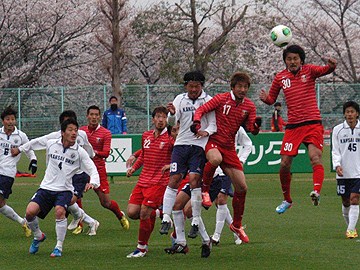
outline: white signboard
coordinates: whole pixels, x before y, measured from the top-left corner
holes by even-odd
[[[111,145],[111,149],[110,154],[106,160],[106,167],[107,173],[126,173],[126,160],[131,156],[132,152],[132,138],[112,138]]]

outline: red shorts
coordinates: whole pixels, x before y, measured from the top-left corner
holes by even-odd
[[[219,145],[211,140],[211,138],[210,138],[205,148],[205,153],[206,153],[211,149],[217,148],[220,153],[221,153],[223,161],[219,164],[221,168],[234,168],[243,171],[243,167],[237,155],[235,148],[230,150],[230,149],[223,148]]]
[[[324,131],[322,124],[313,124],[309,125],[302,126],[292,129],[286,129],[283,139],[280,153],[281,155],[294,156],[298,155],[298,150],[302,142],[303,143],[316,145],[314,146],[323,151],[323,145],[324,141],[323,137]]]
[[[99,190],[103,193],[105,194],[109,194],[110,192],[110,188],[109,183],[108,181],[106,172],[98,172],[99,174],[100,180],[100,184],[99,188],[96,189]]]
[[[144,205],[152,208],[155,209],[159,208],[162,204],[163,202],[163,198],[166,188],[166,186],[161,185],[157,185],[149,187],[141,187],[138,185],[136,185],[133,190],[130,196],[128,204],[132,204],[139,205]]]

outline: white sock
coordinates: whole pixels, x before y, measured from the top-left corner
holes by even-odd
[[[34,237],[34,239],[38,240],[42,238],[42,234],[43,234],[39,227],[39,224],[38,219],[36,216],[32,221],[26,220],[29,227],[33,233]]]
[[[227,214],[225,220],[225,222],[229,225],[233,223],[233,219],[229,210],[227,206],[226,209],[227,207]]]
[[[81,209],[76,202],[75,203],[69,206],[68,207],[67,209],[74,218],[74,219],[78,219],[80,218],[83,211],[79,210]]]
[[[171,220],[170,216],[172,212],[175,202],[177,193],[177,189],[170,188],[168,185],[167,187],[164,194],[163,201],[163,221],[170,222]]]
[[[204,244],[208,244],[210,240],[210,238],[206,230],[205,225],[200,215],[199,220],[199,233],[202,239],[202,243]]]
[[[229,211],[228,212],[227,204],[223,204],[225,205],[218,205],[217,211],[216,214],[216,225],[214,234],[216,234],[219,239],[222,232],[225,222],[226,217]]]
[[[92,224],[94,224],[95,220],[96,219],[94,219],[87,214],[83,211],[83,213],[84,217],[83,222],[89,225]]]
[[[172,212],[173,216],[174,225],[176,233],[176,243],[184,245],[186,244],[185,229],[185,218],[182,210],[177,210]]]
[[[193,217],[191,225],[199,225],[200,221],[199,219],[201,215],[202,196],[201,195],[201,188],[196,188],[191,190],[191,199],[192,215]]]
[[[57,237],[57,243],[55,248],[58,248],[61,252],[64,240],[66,235],[67,229],[67,218],[63,218],[65,219],[56,219],[56,224],[55,228]]]
[[[359,216],[359,205],[350,205],[349,215],[349,219],[348,230],[355,230],[356,226]]]
[[[342,206],[342,213],[344,218],[347,225],[348,227],[349,223],[349,213],[350,207],[345,207],[343,204]]]
[[[4,206],[0,208],[0,213],[7,217],[8,218],[21,224],[23,224],[23,218],[20,217],[11,207],[6,204]]]

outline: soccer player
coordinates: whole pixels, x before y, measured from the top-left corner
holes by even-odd
[[[230,92],[218,94],[195,111],[194,120],[191,130],[197,135],[201,127],[200,120],[208,113],[214,111],[216,116],[217,132],[211,135],[205,149],[207,161],[204,169],[203,182],[203,205],[208,208],[212,204],[208,193],[213,176],[217,167],[220,166],[226,175],[230,177],[235,189],[233,201],[234,219],[229,228],[238,235],[243,242],[248,243],[249,239],[242,226],[242,219],[244,211],[247,188],[242,164],[240,162],[235,149],[235,137],[241,125],[246,123],[246,128],[254,134],[258,134],[261,122],[261,118],[256,118],[256,108],[254,104],[246,95],[250,86],[250,77],[245,73],[241,72],[237,72],[232,75],[230,83],[231,90]]]
[[[349,101],[343,104],[343,113],[345,118],[344,122],[334,127],[332,134],[332,161],[333,169],[336,170],[337,188],[337,195],[341,196],[342,200],[342,213],[347,225],[346,237],[350,239],[358,237],[356,226],[359,216],[359,205],[360,183],[360,157],[359,153],[360,145],[360,123],[358,119],[359,117],[359,105],[353,101]]]
[[[57,243],[53,251],[50,255],[52,257],[61,257],[66,233],[67,225],[66,210],[72,199],[74,188],[72,184],[72,178],[79,169],[84,170],[90,177],[90,183],[86,183],[85,191],[98,187],[100,183],[98,173],[94,164],[85,150],[76,143],[77,138],[78,124],[75,119],[70,118],[61,123],[61,129],[62,135],[61,139],[48,140],[46,144],[46,162],[47,166],[44,177],[38,189],[31,199],[26,209],[26,219],[29,226],[35,236],[29,249],[29,254],[34,254],[38,252],[40,243],[46,239],[46,235],[40,230],[38,218],[44,219],[54,206],[55,210]]]
[[[12,147],[17,147],[29,141],[27,135],[23,132],[17,129],[16,124],[16,116],[17,112],[11,107],[9,105],[1,114],[1,118],[3,127],[0,130],[0,213],[6,217],[20,224],[25,232],[26,237],[31,237],[31,232],[26,223],[26,220],[18,215],[13,208],[7,205],[7,200],[12,192],[12,187],[14,182],[17,169],[17,164],[20,159],[20,155],[16,157],[12,156],[10,151]],[[37,169],[37,159],[33,151],[26,151],[25,153],[30,160],[29,171],[30,169],[33,175]]]
[[[169,133],[167,129],[167,116],[168,110],[164,107],[160,106],[155,108],[152,113],[152,121],[154,125],[154,130],[150,130],[143,133],[142,138],[142,148],[141,154],[132,167],[128,168],[127,175],[129,177],[143,165],[143,168],[137,183],[132,192],[129,199],[127,211],[128,216],[133,219],[140,219],[137,248],[126,257],[128,258],[144,257],[148,250],[148,242],[154,227],[156,215],[156,210],[161,206],[165,190],[169,181],[169,166],[174,143],[174,139]]]
[[[71,230],[75,229],[82,220],[89,225],[89,229],[88,236],[96,235],[96,232],[99,225],[99,222],[91,217],[81,209],[77,203],[76,203],[78,199],[81,199],[86,185],[89,181],[89,176],[84,172],[79,170],[73,177],[74,194],[71,203],[67,209],[74,217],[73,221],[69,224],[68,229]],[[46,148],[47,141],[51,139],[60,139],[62,135],[61,130],[39,137],[34,139],[22,145],[18,148],[13,148],[11,151],[13,156],[15,156],[21,152],[26,151],[44,149]],[[78,130],[77,137],[77,144],[85,149],[91,159],[95,155],[92,147],[88,140],[86,133],[82,130]],[[70,118],[77,120],[77,117],[75,112],[71,110],[65,110],[60,114],[59,119],[60,125],[66,120]],[[80,227],[80,234],[82,231],[82,227]]]
[[[89,141],[93,148],[95,153],[93,160],[98,171],[100,178],[100,187],[95,189],[94,189],[96,193],[99,198],[101,204],[104,208],[108,209],[114,213],[120,222],[121,226],[126,230],[130,229],[129,228],[129,222],[125,216],[124,212],[120,210],[119,206],[115,200],[111,200],[110,195],[110,188],[107,176],[106,168],[105,163],[105,159],[109,156],[111,143],[111,135],[110,131],[103,127],[99,124],[101,117],[101,112],[98,106],[93,105],[87,108],[87,114],[88,126],[83,126],[79,128],[85,131],[88,137]]]
[[[276,102],[274,105],[274,110],[272,114],[271,123],[271,131],[274,132],[283,132],[283,128],[286,124],[281,115],[281,107],[282,107],[280,102]]]
[[[211,237],[212,243],[216,245],[219,244],[221,235],[225,222],[229,225],[234,221],[231,215],[227,205],[227,201],[229,196],[233,196],[231,185],[231,179],[223,173],[223,172],[219,166],[215,172],[213,183],[219,182],[221,186],[215,202],[217,204],[216,221],[215,232]],[[241,126],[236,135],[236,143],[240,148],[238,153],[238,157],[242,165],[244,165],[248,157],[251,152],[252,144],[251,140],[243,128]],[[237,244],[241,244],[242,242],[240,238],[234,232],[235,242]],[[212,191],[213,187],[210,187],[210,198]]]
[[[317,103],[315,87],[315,80],[320,77],[329,74],[335,70],[336,66],[336,59],[329,58],[326,66],[317,66],[309,64],[305,64],[305,52],[299,45],[289,45],[283,52],[283,58],[286,68],[277,74],[274,79],[268,94],[263,88],[260,93],[260,99],[265,103],[269,105],[274,104],[281,90],[283,90],[288,110],[287,115],[288,120],[282,143],[281,150],[280,179],[284,200],[276,209],[277,213],[282,214],[292,206],[292,200],[290,192],[291,174],[291,166],[293,158],[297,155],[301,143],[304,143],[307,148],[313,171],[313,190],[309,193],[314,206],[319,205],[320,199],[320,193],[324,178],[324,168],[322,164],[323,134],[324,132],[319,109]]]
[[[189,177],[191,192],[191,201],[193,217],[191,229],[189,233],[189,237],[196,237],[201,213],[201,178],[205,161],[204,149],[209,136],[216,131],[216,124],[215,117],[213,113],[207,115],[200,121],[204,129],[199,131],[196,136],[189,130],[192,123],[194,111],[203,104],[212,98],[202,90],[206,79],[200,71],[193,71],[185,74],[183,79],[186,92],[177,96],[173,102],[168,103],[167,108],[169,110],[168,119],[169,125],[174,126],[175,123],[179,122],[179,133],[176,139],[171,159],[170,176],[170,180],[165,192],[163,202],[163,218],[160,231],[161,234],[167,234],[171,226],[171,214],[176,198],[178,188],[184,176],[189,172]]]

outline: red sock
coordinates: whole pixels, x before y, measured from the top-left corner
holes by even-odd
[[[114,213],[119,220],[122,218],[123,214],[122,214],[118,205],[116,201],[112,200],[111,199],[111,203],[109,209],[110,210]]]
[[[216,170],[217,166],[212,165],[210,162],[207,162],[205,165],[203,173],[203,180],[202,191],[205,192],[209,192],[210,186],[212,182],[214,174]]]
[[[313,179],[314,191],[316,191],[319,195],[320,193],[324,179],[324,168],[322,164],[318,164],[318,165],[313,166]]]
[[[76,202],[80,208],[84,208],[82,206],[82,199],[80,198],[78,198]]]
[[[290,195],[290,191],[291,175],[290,171],[284,169],[280,169],[280,177],[281,187],[283,192],[284,200],[290,203],[292,203],[292,200]]]
[[[152,226],[150,218],[144,220],[142,219],[140,219],[139,233],[138,236],[138,244],[141,245],[147,245],[152,231]]]
[[[242,219],[245,207],[246,191],[243,191],[239,192],[234,192],[233,201],[232,200],[233,212],[233,224],[236,228],[240,228],[242,225]]]

